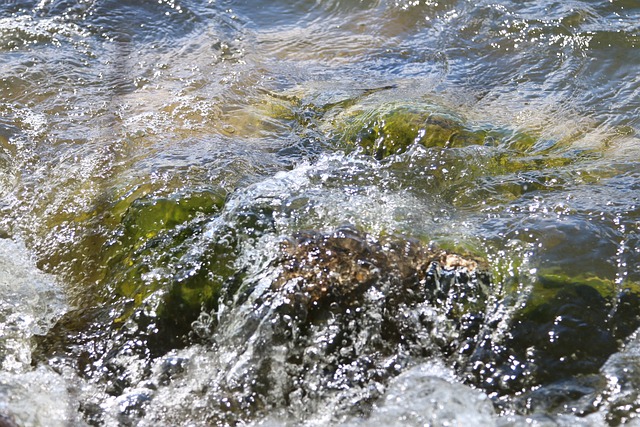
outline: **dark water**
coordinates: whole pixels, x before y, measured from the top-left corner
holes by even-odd
[[[21,425],[217,425],[245,423],[327,425],[444,425],[448,422],[482,425],[616,425],[634,421],[640,409],[640,357],[635,331],[640,313],[640,118],[640,3],[636,1],[352,1],[6,0],[0,4],[0,388],[0,413]],[[415,343],[387,351],[376,348],[376,315],[386,316],[372,290],[365,297],[346,346],[359,355],[353,365],[322,358],[339,322],[309,332],[300,357],[309,369],[303,374],[273,322],[281,315],[266,291],[282,271],[273,266],[282,240],[308,229],[326,236],[345,227],[358,230],[353,240],[365,245],[385,236],[400,236],[484,259],[492,276],[474,352],[455,358],[439,344],[450,339],[455,348],[460,325],[429,304],[398,307],[397,316],[428,318],[436,327],[416,334]],[[423,143],[432,127],[412,136],[418,143],[388,156],[376,156],[354,146],[388,121],[385,114],[399,111],[419,112],[422,122],[457,127],[442,143]],[[175,287],[192,284],[211,298],[164,308]],[[217,286],[227,287],[231,276],[240,284],[235,303],[218,302]],[[164,329],[155,316],[179,319]]]

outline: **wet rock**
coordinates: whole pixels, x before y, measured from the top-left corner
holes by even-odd
[[[352,228],[342,228],[330,233],[304,232],[284,240],[281,245],[281,255],[272,265],[279,271],[268,290],[254,304],[274,307],[273,331],[273,342],[286,345],[286,359],[298,363],[305,381],[317,388],[355,387],[386,382],[415,358],[434,357],[443,359],[470,383],[498,397],[507,395],[520,396],[511,409],[526,412],[535,408],[554,406],[579,407],[577,401],[594,393],[598,386],[586,382],[619,347],[629,332],[640,327],[634,287],[615,294],[615,282],[591,277],[570,277],[539,273],[538,280],[525,304],[509,308],[513,295],[507,294],[492,303],[489,297],[499,295],[493,287],[485,264],[477,258],[448,253],[399,236],[374,237]],[[506,304],[510,314],[503,318],[502,333],[496,334],[499,328],[486,314]],[[306,372],[331,372],[321,380],[307,376]],[[555,398],[562,389],[562,403]],[[585,384],[578,383],[576,378],[583,378]]]
[[[374,107],[356,106],[334,119],[334,125],[339,130],[339,140],[348,145],[359,147],[367,154],[373,155],[377,160],[406,151],[413,144],[419,144],[426,147],[462,147],[470,145],[481,145],[494,140],[507,138],[509,132],[498,129],[484,129],[478,126],[474,127],[455,113],[429,104],[384,104]]]
[[[356,148],[380,160],[394,154],[404,153],[413,143],[428,147],[464,147],[472,145],[501,145],[514,149],[507,157],[512,157],[533,146],[538,141],[535,137],[510,128],[498,126],[494,124],[472,122],[454,108],[447,108],[437,102],[386,102],[383,94],[395,87],[388,86],[371,89],[352,89],[335,97],[315,93],[307,87],[283,94],[268,93],[256,107],[266,116],[278,122],[285,122],[298,133],[301,140],[332,141],[334,146],[350,151]],[[269,122],[253,123],[249,128],[269,128]]]
[[[202,249],[202,253],[195,251],[190,243],[201,233],[204,221],[219,211],[224,203],[225,194],[211,191],[201,191],[167,198],[148,197],[134,201],[123,216],[116,238],[111,240],[105,249],[107,270],[102,286],[102,292],[109,293],[110,300],[123,307],[114,322],[125,324],[131,316],[135,316],[144,323],[158,323],[157,327],[166,331],[171,337],[188,333],[188,326],[203,308],[213,308],[221,282],[230,274],[225,270],[228,259],[224,254],[229,250],[215,245]]]
[[[18,426],[12,418],[6,415],[0,414],[0,427],[16,427]]]
[[[353,410],[354,405],[365,415],[372,401],[379,397],[387,381],[402,371],[416,357],[448,357],[474,348],[478,329],[484,318],[490,279],[481,260],[448,253],[400,236],[375,237],[351,227],[344,227],[331,232],[312,231],[299,233],[281,240],[277,255],[265,266],[259,267],[255,275],[248,274],[242,289],[222,289],[222,299],[226,301],[219,314],[219,329],[213,338],[220,351],[238,352],[237,361],[231,369],[235,379],[229,384],[217,384],[220,388],[231,387],[225,397],[231,405],[253,414],[267,408],[289,406],[291,410],[309,414],[319,410],[318,403],[336,398],[336,411]],[[225,333],[232,324],[231,338]]]
[[[572,392],[562,392],[563,397],[567,402],[576,401],[594,391],[592,386],[579,386],[579,381],[597,373],[608,358],[618,350],[628,336],[640,326],[640,309],[634,303],[638,299],[634,288],[628,288],[616,294],[617,285],[613,282],[594,277],[572,277],[555,274],[538,274],[538,280],[525,304],[515,310],[510,319],[507,333],[497,339],[488,338],[479,343],[468,364],[468,380],[497,395],[524,394],[525,406],[530,410],[538,406],[552,406],[549,396],[559,394],[553,390],[560,385],[571,388]],[[573,403],[566,403],[567,408]]]
[[[303,302],[313,310],[330,308],[333,303],[346,308],[359,306],[363,294],[373,287],[388,287],[399,292],[391,297],[394,304],[411,303],[413,298],[427,299],[446,308],[450,315],[461,316],[470,311],[483,311],[486,303],[485,287],[489,286],[486,268],[480,270],[479,261],[425,246],[416,240],[394,237],[375,238],[352,228],[341,228],[332,233],[304,232],[282,242],[282,256],[278,261],[283,273],[274,281],[273,288],[282,293],[293,303]]]

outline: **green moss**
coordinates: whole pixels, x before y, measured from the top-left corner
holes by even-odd
[[[220,226],[212,227],[221,211],[226,196],[223,192],[209,191],[196,191],[163,197],[144,196],[134,201],[122,216],[119,228],[104,248],[103,277],[93,290],[86,290],[84,308],[70,313],[58,322],[56,329],[39,343],[38,357],[49,357],[56,354],[74,364],[77,359],[86,359],[86,375],[93,375],[94,362],[108,363],[119,355],[136,353],[141,357],[156,357],[188,343],[192,330],[191,326],[203,310],[210,311],[216,308],[222,286],[236,279],[241,280],[242,272],[238,272],[235,265],[238,249],[238,232],[222,220]],[[86,340],[91,341],[93,349],[86,355]]]
[[[567,275],[556,271],[539,271],[536,276],[528,297],[525,306],[518,311],[518,317],[524,317],[535,310],[539,307],[552,301],[560,294],[566,294],[575,293],[577,289],[585,287],[592,289],[608,304],[614,306],[619,291],[619,287],[614,280],[586,274],[582,275],[574,276]],[[635,287],[631,287],[636,291],[640,290],[636,285]]]
[[[614,280],[604,279],[596,276],[586,275],[581,275],[576,277],[572,277],[559,273],[553,273],[542,273],[538,274],[539,289],[542,288],[553,292],[567,287],[583,285],[596,289],[600,295],[608,299],[615,297],[616,290],[617,286]]]

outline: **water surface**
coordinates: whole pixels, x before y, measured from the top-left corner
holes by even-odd
[[[0,412],[21,425],[67,424],[116,425],[278,423],[343,424],[481,422],[487,425],[519,425],[526,419],[548,425],[619,424],[637,417],[637,340],[634,331],[640,280],[640,148],[638,135],[640,111],[640,5],[632,0],[541,2],[319,0],[258,2],[234,0],[10,0],[0,4],[0,252],[2,304],[0,308]],[[318,375],[301,373],[284,357],[289,350],[266,325],[277,314],[259,304],[278,271],[272,267],[281,240],[308,229],[327,234],[348,226],[375,238],[394,235],[484,258],[493,277],[483,325],[486,339],[478,341],[476,354],[455,362],[433,346],[456,331],[429,331],[416,347],[400,348],[390,360],[375,359],[375,367],[398,365],[379,378],[359,377],[367,369],[339,367],[348,379],[328,383],[320,367],[334,365],[318,356]],[[243,302],[191,308],[186,322],[170,333],[139,332],[139,320],[123,328],[106,337],[96,333],[124,317],[123,298],[143,304],[150,319],[171,285],[199,277],[212,288],[236,273],[253,293]],[[567,303],[537,316],[546,338],[531,344],[533,354],[486,349],[528,341],[507,334],[508,319],[518,319],[517,308],[566,286],[585,304],[601,304],[581,291],[584,285],[605,297],[602,334],[576,321]],[[440,145],[418,144],[380,159],[357,147],[357,139],[383,124],[386,111],[417,111],[453,125],[466,139],[445,138]],[[539,373],[542,383],[527,384],[527,370],[536,370],[537,357],[554,359],[561,375]],[[575,343],[563,334],[594,337],[569,360],[565,350]],[[304,354],[322,353],[331,328],[326,327]],[[252,389],[251,381],[261,381],[259,369],[269,370],[270,387]],[[375,332],[364,316],[362,335]],[[487,363],[486,371],[473,365],[474,356]],[[631,320],[620,323],[616,313],[628,313]],[[495,367],[510,357],[512,369]],[[55,346],[36,344],[42,335]],[[28,406],[11,396],[25,396]],[[402,313],[417,317],[417,308]]]

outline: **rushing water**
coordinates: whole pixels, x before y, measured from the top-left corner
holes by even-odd
[[[636,422],[640,409],[640,185],[640,3],[636,0],[507,1],[357,0],[254,1],[230,0],[3,0],[0,7],[0,425],[410,425],[615,425]],[[439,247],[479,260],[488,277],[427,270],[419,258]],[[342,273],[366,288],[301,292],[296,286],[324,283],[343,286]],[[413,273],[427,284],[435,274],[444,290],[437,296],[404,285]],[[405,130],[414,143],[398,150],[388,148]]]

